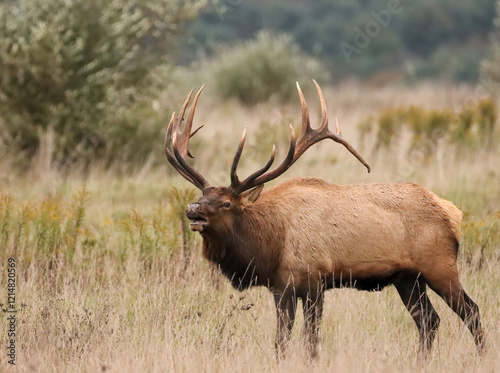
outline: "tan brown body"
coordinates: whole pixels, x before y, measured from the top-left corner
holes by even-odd
[[[345,285],[348,281],[353,286],[369,285],[366,280],[385,279],[401,271],[407,271],[431,275],[436,271],[456,269],[456,258],[462,213],[449,202],[438,197],[427,189],[415,184],[361,184],[342,186],[330,184],[316,178],[298,178],[287,180],[262,193],[258,199],[241,211],[229,233],[222,238],[222,242],[212,242],[207,237],[205,253],[208,259],[224,265],[224,256],[235,254],[248,256],[242,265],[246,277],[253,274],[255,282],[277,289],[284,289],[292,283],[296,290],[309,287],[312,279],[322,279],[332,285]],[[228,268],[226,273],[231,276],[236,287],[249,282],[240,274],[233,278],[232,269]],[[230,236],[240,247],[229,247]],[[258,271],[262,267],[268,267],[272,262],[272,271]],[[216,247],[224,247],[222,254]]]
[[[316,83],[322,110],[321,124],[318,129],[311,129],[307,105],[297,84],[302,110],[302,130],[298,141],[290,125],[291,143],[287,156],[279,166],[269,171],[275,156],[274,147],[269,163],[240,182],[236,172],[246,136],[246,129],[231,166],[231,187],[213,187],[187,162],[189,138],[198,130],[191,132],[194,111],[201,89],[197,94],[184,131],[179,130],[190,96],[183,105],[180,116],[173,115],[167,131],[165,149],[168,160],[180,174],[202,191],[203,196],[186,210],[191,229],[203,236],[203,255],[218,266],[234,287],[241,290],[251,286],[267,286],[274,295],[277,313],[276,349],[280,358],[283,354],[293,326],[298,298],[302,301],[305,325],[306,347],[311,357],[317,354],[319,329],[325,289],[339,287],[351,287],[361,290],[376,291],[393,284],[417,325],[420,335],[419,356],[424,357],[431,348],[439,325],[439,318],[426,293],[427,285],[444,299],[469,327],[480,353],[485,350],[485,341],[477,305],[467,296],[459,280],[456,262],[459,245],[461,213],[452,203],[440,198],[424,187],[409,183],[369,183],[339,186],[314,178],[293,178],[264,191],[264,184],[282,174],[313,144],[327,138],[342,144],[370,171],[369,166],[354,148],[343,139],[338,126],[335,133],[329,131],[326,107],[320,88]]]

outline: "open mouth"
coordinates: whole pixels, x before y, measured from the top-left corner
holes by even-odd
[[[192,231],[198,231],[200,232],[204,230],[207,224],[207,221],[202,219],[197,219],[190,222],[189,226]]]
[[[192,212],[188,212],[187,215],[188,219],[191,220],[189,226],[192,231],[197,231],[201,232],[204,230],[208,223],[206,219],[205,219],[200,215]]]

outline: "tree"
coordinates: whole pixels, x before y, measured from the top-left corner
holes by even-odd
[[[497,2],[497,17],[494,21],[495,28],[492,34],[491,49],[490,56],[485,60],[483,62],[481,66],[481,83],[484,88],[491,93],[500,94],[500,1]]]
[[[68,165],[75,161],[101,155],[116,147],[117,151],[124,141],[134,141],[133,136],[139,129],[140,121],[131,119],[130,115],[123,115],[125,110],[153,92],[149,71],[167,62],[175,38],[183,21],[196,15],[204,0],[183,1],[179,0],[107,0],[30,0],[0,1],[0,118],[0,135],[4,143],[24,152],[29,158],[35,153],[39,145],[41,136],[48,131],[55,134],[53,147],[55,160],[62,165]]]

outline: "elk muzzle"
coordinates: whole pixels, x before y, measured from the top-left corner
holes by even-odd
[[[208,224],[207,220],[202,214],[202,209],[201,204],[197,203],[189,204],[186,211],[186,216],[191,222],[189,226],[192,231],[197,231],[202,232]]]

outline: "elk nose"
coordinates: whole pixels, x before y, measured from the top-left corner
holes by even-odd
[[[187,212],[200,212],[201,210],[201,205],[199,203],[195,203],[193,204],[188,204]]]
[[[189,204],[186,211],[186,215],[188,219],[193,220],[197,219],[201,217],[201,206],[199,203],[195,203],[193,204]]]

